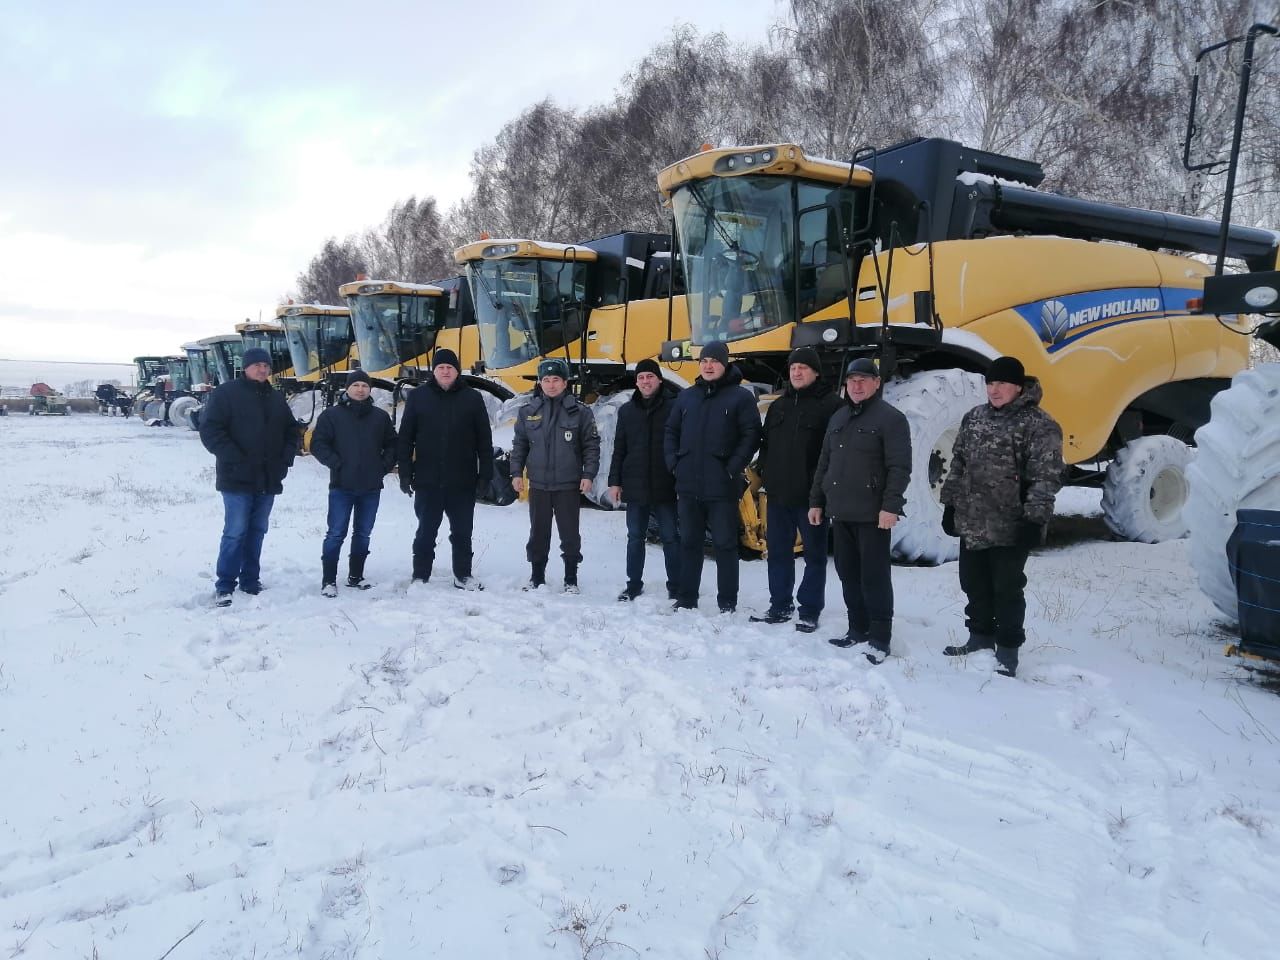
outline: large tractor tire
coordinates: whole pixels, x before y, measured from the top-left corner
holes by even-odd
[[[1270,363],[1238,374],[1229,388],[1217,394],[1211,404],[1211,420],[1195,433],[1196,457],[1187,471],[1190,489],[1186,513],[1190,534],[1190,560],[1202,589],[1222,612],[1233,619],[1238,617],[1236,592],[1232,583],[1225,551],[1227,541],[1236,524],[1236,510],[1244,508],[1280,510],[1280,364]]]
[[[1127,540],[1154,544],[1187,536],[1186,507],[1189,489],[1186,472],[1193,459],[1193,451],[1188,445],[1170,435],[1138,437],[1123,446],[1107,469],[1101,502],[1104,520],[1111,531]]]
[[[191,415],[199,406],[199,402],[196,398],[183,396],[177,399],[172,403],[169,414],[170,420],[175,426],[184,427],[194,430],[196,427]]]
[[[142,420],[148,422],[164,420],[164,401],[161,399],[150,399],[143,407],[141,413]]]
[[[892,549],[894,557],[905,561],[937,564],[956,559],[959,553],[959,539],[946,534],[941,527],[942,509],[939,497],[951,464],[952,450],[964,413],[987,400],[982,376],[960,369],[919,372],[905,380],[886,384],[885,399],[906,415],[911,428],[912,468],[904,513],[893,530]]]

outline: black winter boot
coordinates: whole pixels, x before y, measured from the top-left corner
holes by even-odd
[[[336,596],[336,584],[338,560],[337,557],[329,558],[322,557],[322,593],[326,596]],[[328,588],[333,588],[331,593]]]
[[[846,635],[842,637],[832,638],[828,640],[829,643],[840,648],[847,648],[859,644],[868,642],[869,637],[866,632],[858,630],[854,627],[850,626]]]
[[[367,590],[371,588],[372,584],[365,582],[363,577],[365,564],[368,554],[351,554],[349,558],[349,573],[346,586],[358,589]]]
[[[577,580],[578,563],[565,562],[564,585],[564,592],[574,594],[580,593]]]
[[[869,650],[866,654],[867,659],[872,665],[877,665],[883,662],[889,654],[892,625],[890,621],[871,621],[868,634]]]
[[[976,652],[995,648],[995,637],[971,632],[966,643],[962,645],[950,645],[943,648],[943,656],[966,656]]]
[[[1019,648],[1015,646],[996,646],[995,653],[997,664],[997,674],[1011,678],[1016,677],[1019,658]]]
[[[529,581],[522,589],[526,591],[535,590],[545,585],[545,578],[546,562],[531,564],[531,576]]]

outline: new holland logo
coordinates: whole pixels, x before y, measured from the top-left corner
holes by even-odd
[[[1041,320],[1045,330],[1048,334],[1050,342],[1056,342],[1068,328],[1070,316],[1065,304],[1058,300],[1049,300],[1044,302],[1041,311]]]
[[[1156,318],[1166,315],[1160,288],[1120,288],[1068,295],[1022,305],[1015,309],[1035,331],[1047,349],[1052,352],[1082,337],[1120,324]]]

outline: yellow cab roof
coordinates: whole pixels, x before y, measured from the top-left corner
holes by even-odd
[[[844,162],[808,156],[798,144],[784,143],[722,148],[702,151],[668,166],[658,173],[658,189],[665,203],[676,188],[693,180],[737,176],[748,174],[784,176],[836,184],[850,183],[855,186],[865,186],[871,182],[872,175],[869,169]]]
[[[345,306],[318,304],[300,304],[289,303],[276,306],[275,317],[280,320],[288,316],[323,315],[330,315],[349,316],[350,310]]]
[[[266,320],[262,321],[248,321],[236,324],[235,328],[237,332],[242,334],[246,332],[254,333],[261,332],[284,332],[283,324],[275,320]]]
[[[338,290],[340,296],[345,297],[364,295],[397,295],[438,297],[444,295],[445,291],[440,287],[430,284],[422,284],[409,282],[373,279],[352,281],[341,285]]]
[[[586,246],[522,239],[509,238],[475,241],[454,250],[455,263],[463,264],[473,261],[517,258],[580,262],[594,262],[597,258],[597,252]]]

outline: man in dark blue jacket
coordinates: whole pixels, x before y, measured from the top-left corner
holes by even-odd
[[[459,359],[453,351],[443,347],[433,352],[432,377],[408,395],[399,432],[399,474],[402,491],[413,496],[418,525],[413,544],[413,581],[425,583],[431,576],[439,527],[445,514],[449,518],[453,585],[462,590],[482,590],[484,585],[472,574],[472,535],[478,484],[489,487],[493,469],[492,435],[487,411],[480,393],[460,378]]]
[[[676,399],[666,429],[664,457],[676,479],[681,557],[680,590],[674,609],[695,609],[699,598],[705,532],[710,531],[717,567],[717,601],[722,614],[736,611],[739,582],[738,559],[739,524],[738,503],[745,489],[744,471],[759,445],[761,426],[753,394],[741,386],[742,374],[730,364],[727,346],[718,340],[701,348],[698,379]]]
[[[788,360],[788,387],[770,404],[765,418],[758,466],[767,496],[767,561],[770,602],[768,612],[752,621],[779,624],[791,620],[795,582],[794,542],[799,531],[804,550],[804,571],[796,597],[800,609],[796,629],[807,634],[816,630],[825,601],[828,531],[827,523],[811,524],[808,517],[809,495],[828,423],[842,402],[822,380],[819,354],[811,346],[794,349]]]
[[[202,412],[200,430],[201,442],[216,458],[216,489],[223,494],[224,525],[216,567],[216,605],[229,607],[237,582],[242,592],[256,594],[261,591],[260,554],[275,496],[283,492],[283,481],[299,449],[300,429],[282,395],[270,386],[271,357],[263,348],[250,348],[243,353],[243,378],[225,383],[212,392]]]
[[[679,391],[674,385],[663,382],[660,365],[655,360],[645,359],[636,364],[636,392],[618,411],[612,459],[608,479],[610,493],[615,502],[625,501],[627,526],[626,585],[618,597],[619,601],[631,601],[643,593],[643,574],[648,526],[651,516],[656,522],[664,553],[668,599],[677,600],[679,561],[675,480],[665,462],[664,449],[666,422]]]
[[[322,594],[327,597],[337,597],[336,580],[340,551],[354,516],[347,585],[361,590],[373,586],[363,579],[372,530],[376,519],[384,477],[395,466],[396,436],[389,415],[372,404],[370,378],[364,370],[356,370],[349,375],[347,389],[339,402],[320,414],[313,434],[311,452],[317,461],[330,469],[327,532],[322,545]]]

